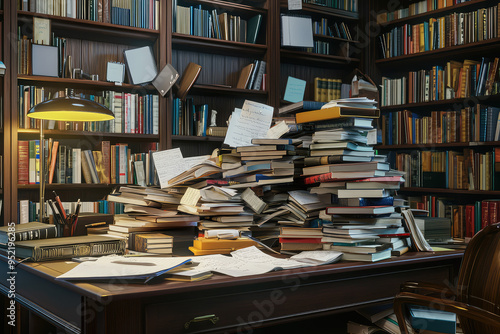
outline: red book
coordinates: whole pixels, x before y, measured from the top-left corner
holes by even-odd
[[[323,238],[289,238],[283,237],[285,238],[279,238],[279,242],[282,243],[321,243],[321,239]]]
[[[482,201],[481,204],[481,229],[485,228],[489,223],[489,206],[488,201]]]
[[[497,223],[499,219],[498,218],[498,210],[499,202],[494,200],[490,201],[489,200],[488,210],[489,218],[488,223],[489,225]]]
[[[19,140],[18,143],[18,184],[29,184],[29,141]]]
[[[474,216],[475,218],[474,211],[474,206],[472,205],[466,205],[466,219],[465,226],[466,230],[465,232],[465,236],[471,238],[474,234]]]

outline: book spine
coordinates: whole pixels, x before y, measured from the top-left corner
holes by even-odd
[[[15,237],[15,241],[24,241],[28,240],[45,239],[50,238],[57,237],[57,229],[55,225],[50,225],[46,228],[42,228],[34,230],[26,231],[14,232]]]
[[[114,254],[124,254],[126,246],[125,240],[117,240],[102,242],[94,242],[71,245],[48,247],[33,247],[31,257],[34,261],[39,261],[58,260],[71,258],[75,256],[100,256]]]
[[[308,177],[304,178],[304,183],[307,184],[312,184],[322,182],[326,182],[335,180],[332,177],[332,173],[324,173],[326,174],[321,174]]]

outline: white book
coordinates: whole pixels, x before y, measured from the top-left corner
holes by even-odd
[[[20,200],[19,203],[19,223],[21,224],[30,222],[29,221],[29,200]]]
[[[126,184],[128,180],[127,175],[127,146],[125,145],[119,145],[119,160],[118,158],[119,166],[119,172],[118,183],[122,184]]]
[[[136,116],[137,103],[138,99],[137,98],[137,94],[131,94],[130,99],[130,107],[129,111],[130,117],[130,133],[136,133],[136,121],[135,114]]]
[[[153,95],[152,112],[152,119],[153,123],[152,128],[152,133],[155,134],[159,134],[159,96],[157,95]]]
[[[73,162],[72,160],[73,171],[73,183],[78,184],[82,183],[81,182],[81,148],[73,148],[72,151],[72,156]]]

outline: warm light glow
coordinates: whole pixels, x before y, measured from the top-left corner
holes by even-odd
[[[27,114],[28,117],[37,119],[63,121],[104,121],[114,119],[113,113],[108,109],[102,105],[94,101],[86,100],[74,97],[63,97],[42,102],[33,107]]]

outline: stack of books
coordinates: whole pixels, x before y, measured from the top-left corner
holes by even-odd
[[[281,246],[281,251],[293,251],[316,250],[323,248],[323,240],[322,242],[323,235],[322,228],[293,227],[287,226],[281,226],[280,229],[279,241]]]
[[[135,235],[135,250],[137,251],[156,254],[172,254],[173,246],[173,237],[165,234],[159,233],[149,233],[147,234],[139,234]]]

